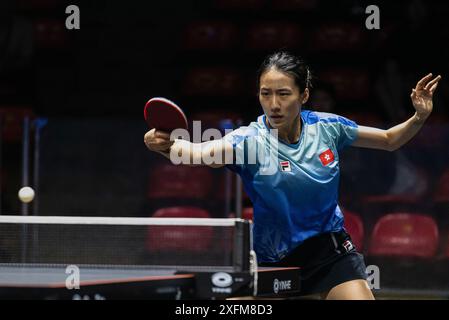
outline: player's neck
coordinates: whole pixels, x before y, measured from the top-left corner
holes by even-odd
[[[300,113],[298,113],[297,118],[296,116],[294,120],[289,127],[281,128],[278,131],[278,138],[288,143],[289,144],[293,144],[298,142],[301,134],[301,126]]]

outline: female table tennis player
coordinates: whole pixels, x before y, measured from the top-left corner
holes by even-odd
[[[352,244],[350,236],[343,227],[344,218],[337,202],[339,177],[339,151],[348,146],[360,147],[394,151],[409,141],[420,129],[432,110],[432,97],[441,77],[434,77],[430,74],[421,79],[411,93],[411,99],[415,112],[408,120],[387,130],[363,126],[343,117],[333,114],[302,110],[302,105],[308,101],[311,87],[309,67],[297,57],[285,52],[278,52],[267,57],[261,66],[258,76],[258,97],[264,113],[248,126],[237,129],[220,140],[195,144],[182,140],[170,141],[168,133],[152,130],[145,134],[144,141],[148,148],[169,157],[169,152],[187,154],[192,161],[215,152],[232,152],[234,163],[226,166],[241,176],[244,186],[254,205],[254,218],[253,241],[259,264],[265,266],[302,266],[302,294],[320,294],[323,299],[374,299],[366,279],[364,258]],[[277,170],[270,174],[263,174],[259,163],[251,164],[236,160],[236,153],[258,149],[268,149],[273,135],[271,129],[277,129]],[[223,163],[213,162],[210,167],[222,167]]]

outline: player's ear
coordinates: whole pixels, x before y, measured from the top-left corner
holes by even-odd
[[[309,90],[307,87],[302,94],[301,93],[300,98],[301,104],[305,104],[308,101],[309,97]]]

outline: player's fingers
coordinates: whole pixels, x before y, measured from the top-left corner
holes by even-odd
[[[173,144],[175,142],[169,142],[171,141],[157,144],[151,146],[152,149],[158,151],[162,150],[166,150],[170,148]]]
[[[425,87],[426,90],[430,88],[441,79],[441,76],[440,75],[438,76],[434,79],[433,80],[428,82]]]
[[[155,135],[157,138],[170,139],[170,133],[164,132],[166,131],[156,130],[155,133]]]
[[[161,138],[155,138],[151,140],[151,144],[154,145],[161,145],[170,143],[170,140]]]
[[[440,82],[436,82],[430,89],[430,92],[433,93],[436,89],[439,83]]]
[[[144,136],[144,142],[147,144],[156,144],[167,141],[167,139],[158,138],[155,136],[155,132],[153,128],[152,130],[148,131]]]
[[[145,133],[144,138],[144,142],[146,143],[150,141],[151,141],[154,136],[154,133],[155,129],[153,129]]]
[[[146,146],[151,150],[155,151],[166,150],[170,148],[173,144],[174,142],[169,141],[167,142],[161,142],[159,141],[157,142],[154,140],[150,142],[145,142]]]
[[[150,136],[155,134],[153,133],[157,130],[153,128],[153,129],[150,130],[145,133],[145,137]]]
[[[175,142],[170,140],[171,139],[161,138],[155,138],[155,143],[158,144],[169,144]]]
[[[144,137],[144,141],[149,142],[147,143],[157,144],[166,142],[170,141],[170,137],[169,135],[162,132],[158,133],[159,132],[154,130],[156,129],[152,129],[146,133]]]
[[[422,88],[432,76],[432,73],[429,73],[429,74],[425,76],[419,80],[416,86],[416,89]]]
[[[165,144],[160,146],[161,150],[166,150],[170,148],[173,144],[173,142],[171,143]]]

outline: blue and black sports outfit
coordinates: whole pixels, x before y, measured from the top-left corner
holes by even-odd
[[[232,144],[236,155],[235,163],[227,167],[241,176],[246,191],[254,206],[253,243],[260,265],[275,266],[296,265],[303,268],[302,285],[304,294],[323,292],[342,282],[355,279],[366,279],[365,268],[362,255],[357,252],[343,226],[344,218],[338,205],[339,171],[339,151],[350,145],[357,137],[358,127],[355,122],[334,114],[303,110],[300,115],[301,133],[298,143],[289,144],[282,141],[269,129],[265,115],[260,116],[247,127],[242,127],[225,136],[226,140]]]

